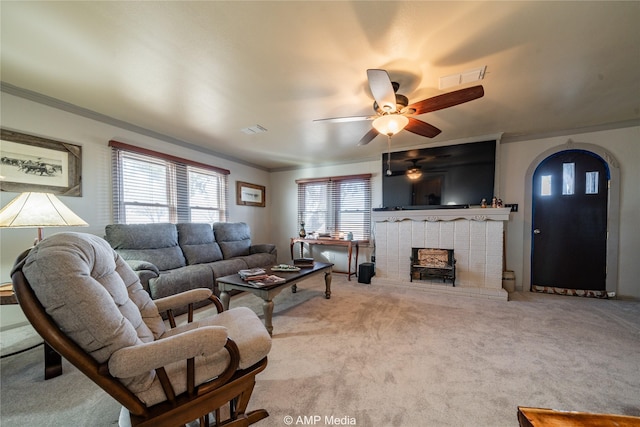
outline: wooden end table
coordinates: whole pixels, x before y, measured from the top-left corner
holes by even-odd
[[[324,274],[325,286],[325,295],[326,299],[330,299],[331,293],[332,268],[333,264],[319,262],[315,262],[313,267],[302,268],[298,271],[292,272],[272,271],[270,267],[265,267],[266,273],[276,275],[285,279],[285,282],[258,288],[249,285],[237,274],[226,276],[216,279],[217,286],[220,291],[220,298],[225,310],[229,309],[230,296],[229,291],[233,290],[246,291],[263,299],[264,325],[271,336],[273,329],[272,320],[274,305],[273,298],[279,294],[285,288],[291,287],[293,294],[297,289],[297,283],[302,280],[312,277],[319,274]]]
[[[44,341],[45,371],[45,380],[47,380],[62,375],[62,359],[60,355],[48,345],[47,341]],[[3,283],[0,287],[0,305],[18,304],[16,296],[14,292],[12,283]]]

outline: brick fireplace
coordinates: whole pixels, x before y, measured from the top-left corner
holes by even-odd
[[[507,300],[509,295],[502,287],[504,222],[509,220],[510,208],[472,208],[466,209],[376,211],[372,212],[374,229],[377,283],[416,288],[433,291]],[[454,250],[456,262],[456,272],[455,287],[443,285],[442,280],[410,281],[412,248],[438,248]]]

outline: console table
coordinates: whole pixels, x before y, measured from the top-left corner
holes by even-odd
[[[349,282],[352,275],[357,277],[357,273],[359,248],[360,243],[368,244],[368,240],[360,240],[362,241],[354,240],[330,239],[325,239],[321,238],[315,239],[299,238],[291,238],[290,248],[291,252],[291,258],[294,259],[294,247],[296,243],[300,243],[300,257],[303,257],[303,250],[305,242],[308,246],[317,245],[338,246],[347,248],[348,264],[348,268],[346,272],[333,270],[333,272],[347,274]],[[353,272],[351,267],[352,255],[352,251],[355,246],[355,268]]]

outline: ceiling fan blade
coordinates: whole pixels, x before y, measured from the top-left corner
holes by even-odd
[[[320,122],[323,121],[341,123],[348,122],[361,121],[372,120],[376,118],[378,116],[349,116],[345,117],[330,118],[320,119],[316,119],[312,121],[316,122]]]
[[[484,95],[484,91],[483,86],[479,85],[468,88],[462,89],[423,100],[412,104],[406,107],[408,109],[415,109],[415,115],[431,112],[447,108],[467,102],[475,99],[480,98]]]
[[[408,117],[409,122],[405,128],[405,130],[425,137],[432,138],[438,135],[441,131],[441,130],[432,125],[412,117]]]
[[[377,69],[368,69],[367,74],[371,91],[378,105],[382,111],[391,113],[396,111],[396,98],[394,89],[388,74],[385,70]]]
[[[373,128],[367,132],[360,140],[357,145],[360,146],[366,145],[370,142],[379,134],[375,128]]]

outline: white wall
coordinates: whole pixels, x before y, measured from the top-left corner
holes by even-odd
[[[1,124],[4,128],[81,145],[83,149],[83,197],[61,197],[64,203],[91,225],[87,228],[75,229],[103,236],[104,226],[111,222],[110,152],[107,143],[112,139],[231,170],[229,202],[230,221],[244,221],[251,225],[254,243],[276,243],[281,263],[289,258],[289,239],[298,234],[296,179],[368,173],[372,174],[372,206],[377,207],[382,203],[381,191],[380,160],[325,167],[309,168],[292,171],[270,173],[142,135],[72,114],[0,92]],[[640,264],[636,259],[640,249],[640,234],[636,225],[640,204],[640,126],[516,142],[502,142],[500,157],[500,197],[507,203],[517,203],[523,207],[525,173],[533,159],[548,148],[565,144],[569,138],[576,142],[600,145],[613,154],[619,162],[621,171],[620,250],[618,295],[640,298]],[[32,243],[36,230],[2,229],[0,233],[0,281],[10,281],[9,273],[15,257]],[[507,228],[507,268],[515,271],[517,287],[521,287],[524,255],[523,238],[527,226],[521,211],[513,214]],[[235,205],[235,184],[237,180],[266,185],[266,208],[241,206]],[[0,306],[0,328],[5,328],[24,321],[17,306]],[[1,206],[5,205],[18,194],[2,192],[0,196]],[[371,250],[362,250],[359,262],[370,261]],[[336,252],[335,263],[345,263],[340,269],[346,269],[346,259]],[[64,229],[45,230],[45,235]]]
[[[81,231],[104,236],[104,226],[112,222],[111,196],[111,159],[108,141],[112,139],[230,170],[229,183],[229,221],[247,223],[251,226],[253,242],[264,243],[270,241],[270,197],[271,189],[268,172],[199,152],[69,113],[4,93],[0,93],[1,126],[7,129],[76,144],[82,146],[82,197],[70,197],[60,196],[61,200],[90,225],[86,228],[53,228],[44,230],[45,237],[57,231]],[[10,270],[18,254],[31,245],[36,235],[36,229],[0,229],[0,279],[2,283],[10,281]],[[267,204],[265,208],[235,205],[235,184],[237,180],[266,186]],[[0,307],[0,329],[25,322],[18,306],[4,305]],[[3,191],[0,195],[0,205],[4,206],[19,194]]]

